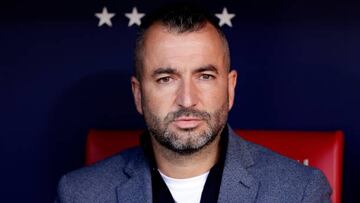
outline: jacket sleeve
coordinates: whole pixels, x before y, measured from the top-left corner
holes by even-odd
[[[331,202],[331,198],[332,190],[326,178],[320,170],[314,170],[310,179],[306,187],[303,195],[302,202],[307,203],[326,203]]]

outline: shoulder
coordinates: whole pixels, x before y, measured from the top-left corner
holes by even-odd
[[[115,188],[127,179],[127,175],[123,170],[132,162],[143,158],[143,152],[140,148],[136,147],[115,155],[102,161],[86,167],[84,167],[68,173],[61,177],[58,187],[58,201],[63,202],[75,201],[73,198],[83,196],[87,196],[88,199],[99,199],[103,196],[110,194],[114,194]],[[72,198],[67,201],[63,198]],[[63,201],[59,200],[63,199]]]
[[[254,160],[254,166],[251,170],[253,175],[261,182],[261,186],[263,190],[271,190],[276,192],[286,194],[290,199],[292,195],[296,199],[301,196],[302,201],[319,202],[326,202],[329,200],[331,193],[331,189],[327,180],[323,173],[318,169],[304,165],[294,160],[292,160],[261,146],[246,141],[249,150]]]
[[[282,200],[299,200],[303,201],[308,200],[312,200],[309,202],[316,202],[317,198],[321,202],[327,202],[331,194],[331,189],[326,178],[320,170],[304,165],[295,160],[290,159],[271,150],[251,142],[249,142],[234,134],[230,137],[229,144],[233,146],[230,153],[238,154],[246,154],[247,158],[246,160],[248,164],[245,168],[260,184],[259,192],[262,194],[272,194],[278,198],[283,196]],[[235,151],[243,151],[240,153]]]
[[[248,141],[244,141],[247,147],[247,148],[250,153],[253,160],[254,164],[252,168],[257,171],[265,171],[275,177],[284,178],[291,180],[292,178],[297,179],[302,182],[307,182],[307,179],[312,177],[312,176],[317,174],[321,174],[321,171],[312,167],[306,166],[302,164],[295,160],[293,160],[277,153],[269,149]]]

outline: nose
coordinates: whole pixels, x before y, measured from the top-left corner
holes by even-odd
[[[197,105],[198,101],[199,93],[196,86],[192,80],[190,79],[188,80],[183,80],[178,90],[177,96],[177,100],[176,101],[178,106],[180,106],[186,108],[194,107]]]

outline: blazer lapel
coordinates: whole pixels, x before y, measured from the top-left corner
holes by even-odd
[[[126,167],[124,169],[124,173],[127,175],[128,179],[117,187],[117,198],[119,203],[127,202],[128,203],[148,202],[152,202],[151,176],[149,166],[142,152],[141,155],[139,155],[130,160]]]
[[[219,196],[218,202],[255,202],[259,187],[259,182],[248,172],[247,168],[251,167],[254,163],[250,153],[247,148],[245,141],[240,138],[234,133],[229,126],[229,139],[228,146],[223,174]]]

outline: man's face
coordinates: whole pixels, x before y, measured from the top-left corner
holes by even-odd
[[[133,77],[132,82],[133,92],[137,109],[144,117],[151,135],[162,145],[171,150],[180,154],[190,154],[199,150],[213,141],[226,124],[228,113],[233,104],[236,81],[236,71],[228,72],[227,64],[224,46],[219,35],[214,27],[208,24],[197,32],[177,33],[170,32],[163,26],[155,24],[147,31],[144,43],[143,66],[141,81]]]

